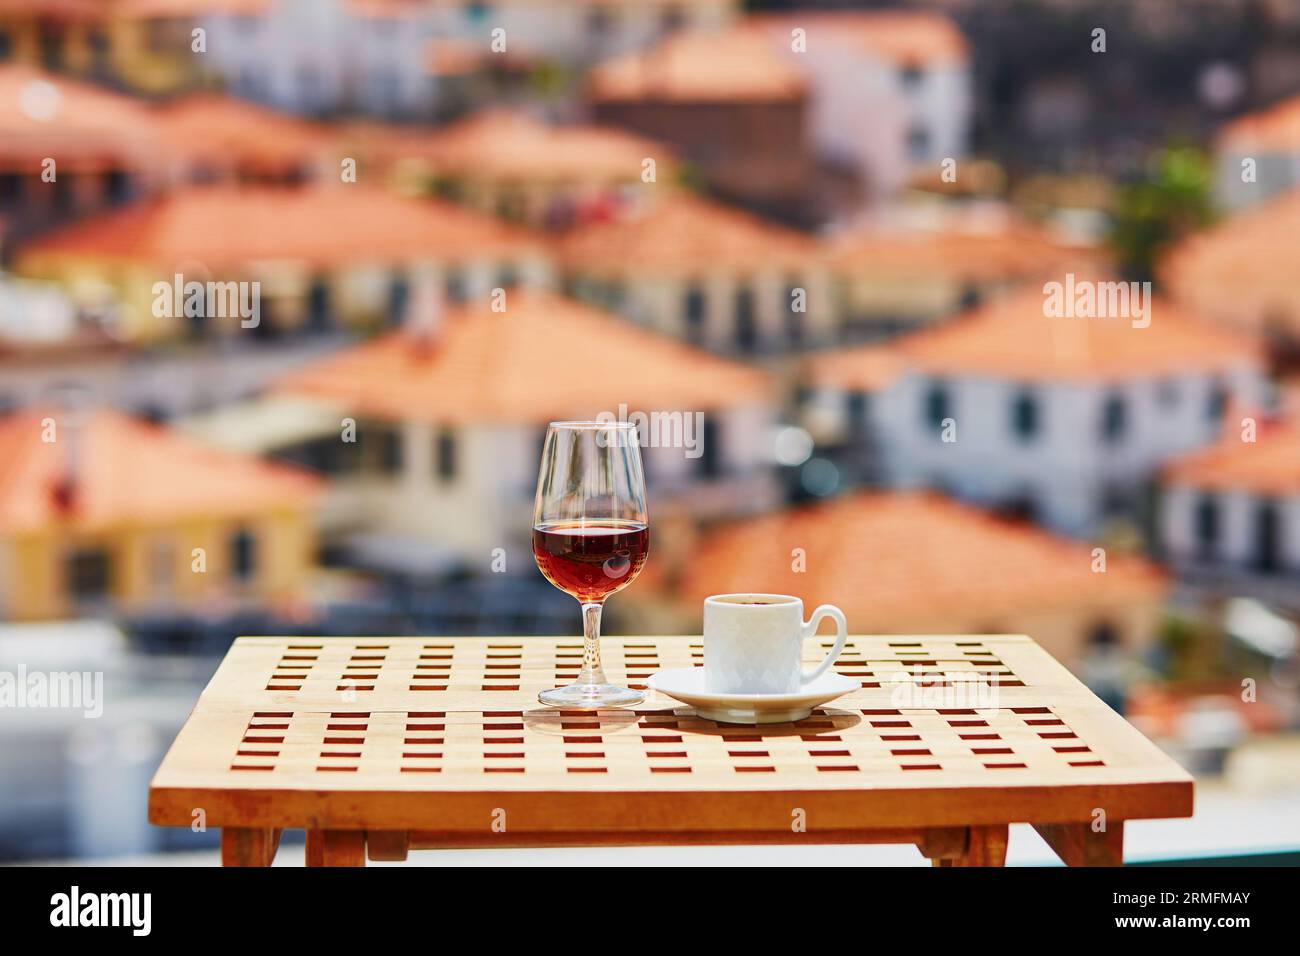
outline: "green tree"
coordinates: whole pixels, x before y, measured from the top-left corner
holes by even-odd
[[[1154,153],[1141,177],[1121,187],[1116,200],[1110,242],[1124,278],[1140,281],[1152,280],[1159,257],[1170,244],[1203,227],[1212,220],[1211,184],[1213,172],[1205,154],[1197,147],[1178,145],[1163,148]]]

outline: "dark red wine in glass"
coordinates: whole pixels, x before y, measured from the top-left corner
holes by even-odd
[[[649,530],[645,524],[637,522],[611,522],[583,525],[561,522],[535,528],[533,532],[533,551],[539,569],[552,584],[583,602],[600,601],[631,583],[639,573],[648,556]]]
[[[578,710],[635,705],[644,699],[643,692],[608,682],[601,665],[600,626],[604,600],[634,581],[647,560],[649,541],[644,479],[636,429],[628,422],[551,422],[542,452],[533,525],[533,551],[538,567],[547,580],[580,601],[583,616],[584,648],[582,666],[573,684],[540,692],[541,703]]]

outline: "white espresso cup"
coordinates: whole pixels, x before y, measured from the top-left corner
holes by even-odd
[[[735,593],[710,596],[704,602],[704,673],[706,690],[713,693],[736,694],[778,694],[795,693],[829,669],[842,652],[847,636],[847,624],[844,614],[834,605],[820,605],[806,623],[803,619],[803,601],[797,597],[774,594]],[[836,622],[837,632],[834,646],[817,666],[804,668],[801,661],[803,640],[815,634],[822,619],[828,617]]]

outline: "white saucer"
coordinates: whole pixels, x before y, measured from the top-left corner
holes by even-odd
[[[659,692],[694,707],[701,717],[719,722],[753,724],[791,722],[807,718],[813,708],[862,687],[859,681],[828,671],[797,692],[785,694],[723,694],[707,691],[702,667],[686,667],[659,671],[649,677],[647,685]]]

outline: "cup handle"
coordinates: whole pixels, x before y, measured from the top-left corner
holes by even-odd
[[[847,636],[847,621],[842,611],[834,605],[825,604],[816,608],[808,621],[802,625],[802,640],[815,635],[822,619],[828,617],[834,620],[837,626],[836,643],[819,664],[811,668],[804,668],[802,672],[802,683],[806,685],[819,677],[831,667],[843,651]]]

